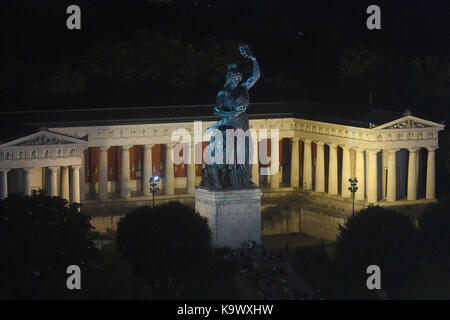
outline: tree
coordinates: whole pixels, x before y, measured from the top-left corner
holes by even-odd
[[[166,279],[172,276],[182,277],[210,260],[211,256],[211,232],[208,226],[206,218],[202,217],[191,208],[177,202],[171,202],[154,208],[144,206],[136,209],[120,220],[118,224],[117,243],[118,248],[126,259],[129,259],[133,266],[137,275],[153,279]]]
[[[147,279],[139,278],[134,275],[133,268],[129,262],[124,260],[113,244],[109,244],[101,249],[95,263],[84,272],[83,278],[84,286],[80,292],[75,292],[74,298],[93,299],[97,300],[102,299],[112,300],[119,299],[148,299],[155,298]]]
[[[384,62],[384,53],[380,50],[372,50],[362,46],[352,48],[344,49],[339,60],[339,68],[342,73],[342,78],[347,79],[361,79],[372,78],[381,73]]]
[[[435,99],[446,99],[450,97],[450,67],[449,69],[450,64],[447,64],[446,58],[436,56],[428,55],[424,57],[415,57],[412,63],[412,71],[411,80],[412,84],[416,90],[414,91],[418,96]]]
[[[363,46],[344,49],[339,58],[339,63],[338,67],[341,71],[339,84],[341,89],[339,94],[343,96],[345,101],[357,101],[359,106],[369,100],[369,94],[372,93],[379,99],[384,95],[385,88],[386,76],[386,55],[384,51],[380,49],[373,49]]]
[[[86,78],[81,72],[74,70],[68,64],[64,63],[59,65],[55,71],[49,76],[45,79],[43,85],[39,86],[36,86],[36,90],[42,90],[41,94],[52,96],[66,96],[78,94],[82,93],[86,88]]]
[[[90,74],[102,78],[109,77],[121,84],[128,84],[147,83],[148,87],[154,86],[178,88],[191,86],[210,82],[215,84],[219,80],[223,81],[226,69],[226,64],[236,60],[244,63],[237,50],[237,42],[212,38],[201,40],[199,44],[194,44],[176,36],[168,37],[158,33],[151,32],[145,31],[135,32],[131,38],[125,41],[112,42],[108,41],[95,44],[91,54],[86,62],[86,68]]]
[[[450,195],[448,194],[439,199],[437,203],[433,204],[430,204],[424,212],[419,221],[421,232],[421,237],[424,254],[431,259],[436,259],[447,263],[450,262],[450,215],[449,211],[450,203]]]
[[[419,234],[410,218],[393,210],[377,206],[371,206],[361,211],[358,215],[349,218],[344,226],[340,226],[340,233],[337,239],[335,258],[335,268],[341,284],[356,293],[367,293],[366,282],[368,276],[365,271],[369,265],[378,265],[381,270],[382,288],[388,290],[407,282],[417,269],[420,257],[419,242]]]
[[[80,214],[78,204],[68,203],[65,199],[47,196],[43,190],[36,195],[26,196],[14,194],[5,199],[0,201],[0,288],[0,298],[59,298],[65,296],[68,292],[66,285],[67,274],[66,270],[69,265],[78,265],[82,270],[89,266],[95,257],[97,251],[94,246],[91,232],[90,217]]]
[[[194,40],[176,35],[169,36],[162,33],[141,30],[135,32],[129,37],[124,40],[112,41],[101,41],[95,44],[83,59],[82,68],[87,76],[89,91],[103,100],[111,98],[111,102],[123,101],[137,103],[147,102],[166,104],[197,104],[201,102],[213,101],[218,88],[222,87],[225,81],[227,64],[234,62],[238,64],[239,69],[243,74],[244,79],[251,74],[251,65],[238,52],[238,41],[211,37],[198,38]],[[263,99],[275,99],[297,96],[300,90],[298,80],[277,73],[267,72],[255,88],[254,95]]]

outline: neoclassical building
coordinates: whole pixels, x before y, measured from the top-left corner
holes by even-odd
[[[202,121],[202,131],[214,123],[214,118],[210,116],[212,105],[138,108],[88,109],[3,114],[2,119],[4,126],[0,146],[0,197],[5,198],[10,193],[30,194],[44,188],[52,195],[83,204],[81,212],[111,215],[125,213],[127,209],[135,205],[148,204],[151,198],[148,181],[151,176],[161,176],[161,191],[157,196],[157,201],[176,200],[193,201],[195,187],[199,184],[202,163],[174,165],[171,155],[176,144],[171,138],[173,130],[182,128],[194,134],[194,121]],[[291,102],[287,103],[253,103],[250,107],[250,125],[258,135],[259,129],[279,130],[278,144],[257,136],[260,146],[266,144],[271,163],[253,165],[253,179],[266,195],[280,194],[300,189],[310,191],[318,200],[348,203],[351,197],[348,179],[354,177],[358,178],[358,190],[355,194],[356,203],[361,207],[369,204],[392,205],[414,205],[434,201],[436,179],[435,152],[438,147],[438,132],[444,129],[444,125],[416,117],[409,113],[399,114],[380,111],[364,122],[306,115],[305,110],[318,110],[311,102]],[[260,176],[260,168],[279,166],[278,174]],[[193,150],[205,149],[208,140],[206,136],[201,143],[190,145]],[[258,155],[258,145],[254,143],[254,155]],[[7,129],[14,126],[16,131]]]

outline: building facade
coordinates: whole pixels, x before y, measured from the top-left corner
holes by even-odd
[[[444,125],[406,114],[398,119],[368,128],[290,117],[250,119],[250,127],[256,131],[253,139],[258,139],[259,143],[253,145],[253,154],[258,157],[260,148],[266,148],[271,162],[253,165],[252,173],[254,182],[259,185],[264,193],[302,189],[325,199],[351,199],[348,179],[356,177],[358,181],[358,190],[355,195],[356,203],[385,205],[406,204],[410,205],[435,201],[436,174],[435,151],[439,147],[438,132],[444,129]],[[40,189],[46,189],[51,195],[62,197],[72,202],[80,202],[83,207],[112,204],[124,208],[124,204],[147,203],[151,198],[149,183],[150,177],[157,175],[161,177],[161,191],[157,196],[157,200],[193,200],[195,187],[199,184],[202,165],[197,158],[197,163],[174,165],[172,155],[177,142],[171,140],[172,131],[182,128],[194,135],[194,121],[179,121],[175,118],[169,122],[91,125],[50,126],[33,134],[0,144],[0,197],[5,198],[10,193],[22,193],[28,195]],[[209,137],[204,136],[200,143],[190,145],[192,156],[204,149]],[[260,175],[262,167],[280,168],[274,175]],[[278,144],[270,140],[270,130],[279,130]],[[203,131],[215,121],[205,121],[201,123]],[[265,129],[269,134],[269,138],[257,135]]]

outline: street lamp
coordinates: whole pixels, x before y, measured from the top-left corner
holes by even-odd
[[[160,190],[158,186],[157,186],[160,180],[161,179],[157,176],[154,176],[149,179],[150,187],[150,192],[152,193],[153,197],[153,207],[154,209],[155,193],[158,192]]]
[[[354,207],[355,197],[355,193],[358,189],[357,185],[358,181],[356,177],[354,179],[350,178],[348,181],[350,182],[351,187],[348,188],[348,189],[352,194],[352,200],[353,198],[352,205],[352,216],[354,216]]]

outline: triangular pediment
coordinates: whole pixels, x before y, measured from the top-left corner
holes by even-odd
[[[374,129],[405,129],[428,128],[433,128],[441,130],[444,129],[445,125],[423,119],[409,115],[403,117],[398,119],[373,128]]]
[[[43,130],[33,134],[11,141],[0,145],[0,147],[9,147],[38,146],[61,145],[86,144],[87,141],[76,138],[45,130]]]

